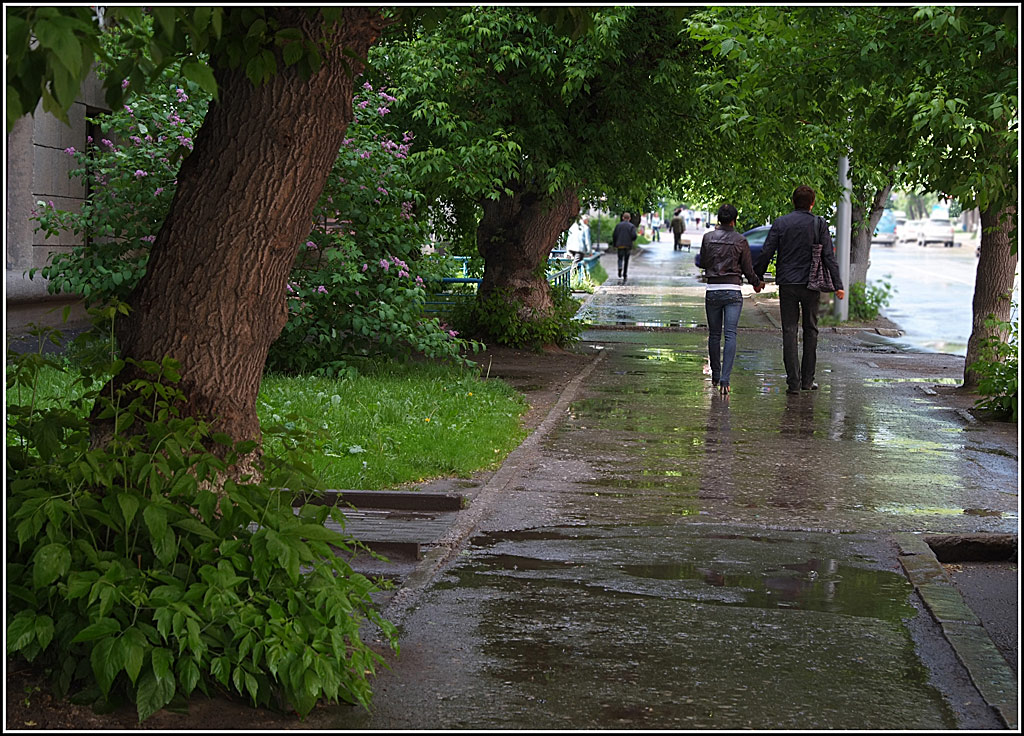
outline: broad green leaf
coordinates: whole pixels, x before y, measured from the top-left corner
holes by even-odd
[[[137,713],[140,722],[144,721],[171,701],[175,691],[173,678],[158,678],[152,669],[147,669],[140,677],[136,693]]]
[[[104,696],[108,694],[115,678],[124,666],[124,651],[121,638],[110,636],[99,641],[93,648],[90,657],[93,672]]]
[[[47,586],[70,570],[71,554],[65,545],[57,543],[51,543],[39,548],[33,558],[33,584],[38,588]]]
[[[7,650],[8,654],[16,652],[31,644],[36,638],[35,620],[36,616],[35,612],[26,609],[21,611],[8,622],[7,633]]]
[[[120,625],[114,618],[103,618],[84,628],[72,639],[72,643],[91,641],[108,636],[120,631]]]
[[[210,94],[216,99],[218,98],[218,86],[212,69],[205,62],[199,61],[189,62],[182,65],[182,72],[185,78],[199,85],[202,89]]]

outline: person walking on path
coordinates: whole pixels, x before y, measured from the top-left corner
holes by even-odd
[[[700,267],[706,272],[707,286],[705,297],[705,307],[708,325],[708,349],[712,374],[712,383],[724,397],[730,394],[730,378],[736,352],[736,336],[743,300],[741,288],[743,275],[753,285],[756,292],[762,291],[765,282],[755,273],[748,242],[736,229],[737,210],[732,204],[723,204],[718,211],[718,224],[715,229],[707,232],[702,239],[700,255]],[[724,355],[722,342],[724,331]]]
[[[673,235],[674,251],[681,251],[682,247],[682,235],[685,231],[685,222],[682,215],[682,208],[677,208],[674,212],[670,224]],[[688,244],[687,249],[691,250]]]
[[[619,284],[625,284],[627,279],[628,265],[633,243],[637,238],[637,228],[631,221],[631,216],[630,212],[624,212],[620,221],[616,226],[612,235],[612,245],[617,249],[618,265],[618,276],[621,280]]]
[[[651,221],[652,239],[657,242],[660,242],[660,229],[661,223],[660,219],[656,215],[652,213],[651,216]]]
[[[815,376],[820,292],[807,288],[812,260],[812,246],[817,243],[822,244],[821,261],[830,274],[838,299],[843,299],[845,294],[829,231],[824,219],[811,213],[815,200],[815,191],[801,184],[792,194],[793,211],[774,221],[754,270],[762,278],[773,257],[777,254],[776,281],[779,285],[780,307],[783,336],[783,357],[787,378],[787,394],[797,394],[801,390],[816,390]],[[798,334],[802,322],[803,329],[803,353],[801,361],[798,352]]]

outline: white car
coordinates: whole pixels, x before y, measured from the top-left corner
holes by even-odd
[[[924,221],[920,220],[907,220],[902,224],[898,224],[896,228],[896,241],[897,245],[910,244],[920,245],[920,240],[921,232],[923,228]]]
[[[955,243],[954,234],[954,228],[951,221],[947,218],[932,218],[924,222],[920,232],[919,241],[919,245],[926,246],[930,243],[940,243],[945,247],[954,247]]]

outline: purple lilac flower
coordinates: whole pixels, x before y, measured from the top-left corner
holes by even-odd
[[[388,191],[384,188],[383,187],[379,187],[378,186],[377,191],[385,195],[388,195]]]
[[[381,259],[379,263],[379,264],[384,271],[388,271],[390,265],[387,260],[383,259]]]
[[[134,172],[134,176],[138,179],[148,176],[148,172],[145,171],[140,169],[138,169]]]
[[[360,158],[363,159],[367,159],[371,157],[371,156],[370,152],[366,151],[365,151],[360,154]]]
[[[356,106],[360,109],[366,109],[370,103],[369,102],[368,100],[365,100],[361,102]]]
[[[102,144],[108,147],[113,148],[113,143],[108,139],[103,138],[101,141]]]
[[[317,291],[319,293],[327,294],[328,290],[322,285],[318,286]]]
[[[92,144],[94,141],[93,137],[90,135],[88,136],[87,137],[87,142],[88,144]]]
[[[139,239],[144,242],[151,243],[155,242],[157,236],[153,235],[146,235],[148,236],[143,236]]]
[[[130,81],[126,78],[122,80],[121,87],[123,89],[127,89],[127,86],[128,88]]]
[[[312,241],[308,241],[305,243],[305,247],[309,250],[317,250],[318,248],[317,244]]]
[[[458,332],[454,330],[450,330],[449,329],[448,334],[453,338],[457,337],[458,333]]]
[[[389,114],[390,112],[389,108],[382,106],[377,109],[378,113],[382,116]]]
[[[286,285],[286,289],[288,293],[294,293],[294,289],[293,289],[291,284],[289,283],[287,284]]]
[[[372,91],[373,89],[372,84],[368,83],[370,82],[365,82],[363,86],[364,91],[365,90]]]
[[[64,153],[69,155],[73,155],[76,153],[76,149],[73,147],[69,147],[65,149],[64,148]]]
[[[158,196],[163,193],[164,189],[163,187],[158,187],[154,192],[154,196]]]
[[[362,266],[361,271],[364,272],[368,269],[368,264],[365,264],[365,262]]]
[[[187,102],[189,98],[183,89],[177,88],[176,92],[178,101],[181,102]]]

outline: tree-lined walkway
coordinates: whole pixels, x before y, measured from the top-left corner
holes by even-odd
[[[402,618],[403,654],[378,681],[373,716],[336,714],[319,725],[379,728],[627,728],[894,729],[998,728],[1016,713],[1014,675],[989,642],[960,661],[925,603],[932,595],[902,569],[928,559],[927,551],[913,545],[918,533],[1017,533],[1016,433],[1010,425],[975,427],[916,388],[955,374],[958,357],[874,353],[845,338],[823,335],[819,355],[821,391],[786,396],[779,337],[747,304],[731,398],[718,397],[705,374],[705,335],[701,329],[589,330],[584,348],[604,355],[536,448],[515,459],[521,469],[455,561],[408,606]],[[602,286],[587,309],[629,313],[634,299],[640,323],[677,314],[695,321],[702,293],[687,253],[664,253],[656,246],[632,263],[629,287]],[[957,624],[982,640],[986,633],[976,622]]]

